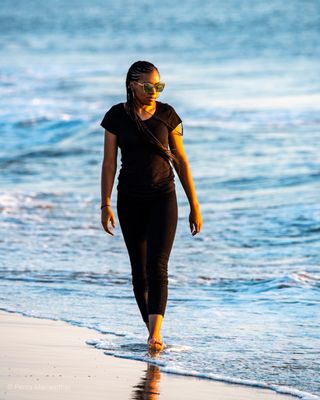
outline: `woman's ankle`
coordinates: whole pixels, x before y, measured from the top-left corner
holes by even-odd
[[[151,340],[162,341],[162,338],[160,334],[158,336],[156,335],[149,335],[148,340],[149,341]]]

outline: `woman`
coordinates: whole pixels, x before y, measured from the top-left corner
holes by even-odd
[[[165,347],[160,332],[166,306],[168,293],[168,262],[176,231],[178,212],[173,170],[170,161],[173,164],[190,203],[189,225],[193,236],[200,232],[202,219],[190,169],[182,140],[183,132],[182,121],[171,105],[156,100],[165,85],[160,79],[159,71],[152,63],[145,61],[137,61],[129,68],[126,79],[127,101],[112,106],[106,113],[100,125],[105,129],[104,156],[102,167],[101,186],[101,222],[106,232],[113,235],[109,222],[115,228],[115,218],[111,208],[110,201],[117,165],[117,148],[121,148],[122,163],[118,179],[117,212],[121,229],[130,260],[133,290],[140,312],[149,332],[148,347],[150,351],[160,351]]]

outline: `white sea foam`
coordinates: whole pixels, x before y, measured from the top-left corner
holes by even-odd
[[[187,376],[192,376],[202,378],[210,379],[216,381],[220,381],[228,383],[237,384],[248,386],[261,388],[268,389],[275,391],[282,394],[288,394],[300,398],[304,400],[319,400],[320,397],[311,393],[310,393],[285,386],[270,384],[254,380],[236,378],[217,374],[207,373],[200,373],[196,371],[192,370],[185,370],[181,368],[177,367],[172,367],[162,366],[161,371],[169,373]]]

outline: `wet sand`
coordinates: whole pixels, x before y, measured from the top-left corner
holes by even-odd
[[[188,400],[229,400],[233,399],[242,400],[273,400],[297,399],[292,396],[279,394],[270,390],[220,382],[195,377],[183,376],[162,372],[161,368],[150,363],[123,359],[104,354],[103,351],[86,344],[85,341],[91,339],[102,339],[104,335],[87,328],[77,327],[61,321],[56,321],[23,316],[18,314],[0,311],[0,399],[25,399],[42,400],[44,396],[48,399],[82,399],[127,400],[148,399],[175,400],[179,399]]]

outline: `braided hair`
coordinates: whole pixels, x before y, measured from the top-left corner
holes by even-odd
[[[179,166],[179,162],[178,158],[157,139],[150,130],[143,122],[139,116],[136,111],[136,100],[133,91],[130,86],[130,81],[138,81],[143,73],[151,73],[154,69],[159,73],[157,67],[151,63],[146,61],[137,61],[131,65],[127,73],[126,80],[127,106],[126,111],[129,116],[136,126],[142,138],[154,148],[156,152],[162,156],[167,160],[175,163],[178,168]],[[170,131],[175,128],[168,125],[168,122],[163,120],[155,115],[154,117],[164,123],[169,127]]]

